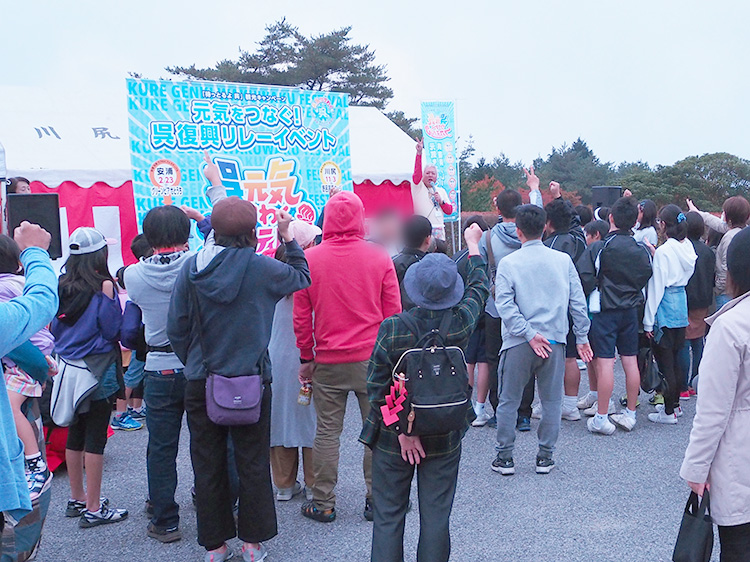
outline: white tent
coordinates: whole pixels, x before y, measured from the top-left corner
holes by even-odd
[[[126,89],[124,83],[122,89],[97,92],[72,91],[62,87],[57,91],[26,87],[0,87],[0,144],[5,150],[5,162],[0,148],[0,170],[7,168],[6,177],[23,176],[54,188],[64,181],[71,181],[82,187],[89,187],[97,181],[117,187],[132,179],[128,141]],[[378,185],[387,179],[397,184],[411,179],[414,159],[414,141],[377,109],[368,107],[350,107],[350,144],[353,183],[361,183],[366,180]]]

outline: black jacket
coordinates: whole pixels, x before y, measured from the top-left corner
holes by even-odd
[[[547,236],[543,243],[548,247],[566,253],[570,256],[575,265],[582,255],[587,246],[582,229],[579,227],[572,228],[568,231],[554,232]]]
[[[686,287],[688,306],[689,310],[706,308],[710,307],[713,301],[715,274],[715,254],[707,245],[700,241],[690,240],[697,255],[697,260],[695,264],[695,270]]]
[[[393,258],[393,261],[401,293],[402,310],[406,311],[416,306],[416,305],[407,295],[403,285],[403,281],[407,271],[410,266],[419,261],[427,254],[419,249],[409,248],[404,248],[400,253]]]
[[[601,294],[601,310],[626,309],[643,305],[645,301],[642,290],[647,284],[652,274],[652,260],[648,249],[634,240],[629,231],[618,230],[609,234],[604,240],[593,243],[585,250],[577,264],[584,291],[587,296],[598,286]],[[595,260],[601,249],[599,276],[596,275]]]

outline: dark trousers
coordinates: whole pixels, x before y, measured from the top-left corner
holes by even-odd
[[[499,400],[498,370],[499,362],[499,356],[503,341],[502,338],[502,320],[499,318],[494,318],[485,312],[485,339],[487,360],[489,367],[490,384],[489,387],[489,397],[493,410],[497,411]],[[535,394],[535,380],[533,376],[524,390],[517,415],[518,419],[531,417],[532,409],[532,404]]]
[[[665,410],[665,414],[673,414],[675,408],[679,406],[679,396],[680,388],[683,378],[682,370],[679,359],[679,355],[685,340],[685,328],[663,328],[663,333],[658,343],[654,344],[654,355],[660,370],[664,377],[667,383],[667,390],[663,393]]]
[[[720,562],[746,562],[750,561],[750,523],[734,526],[719,526],[720,552]]]
[[[277,534],[277,524],[270,472],[270,425],[271,391],[270,385],[266,385],[263,393],[260,419],[256,424],[230,427],[214,424],[208,417],[206,409],[205,380],[191,380],[186,383],[185,405],[190,433],[190,445],[191,457],[195,478],[198,543],[208,550],[218,549],[225,541],[237,536],[244,542],[258,543],[271,539]],[[239,477],[239,506],[237,526],[234,521],[227,456],[227,439],[230,434],[233,441],[236,467]]]
[[[144,377],[144,397],[147,403],[146,422],[149,433],[147,453],[147,472],[150,504],[155,512],[150,523],[161,529],[168,529],[179,525],[179,507],[174,498],[178,480],[176,461],[177,457],[184,410],[186,380],[183,372],[163,375],[153,371],[146,371]]]
[[[376,448],[373,449],[373,497],[374,521],[371,557],[371,562],[404,562],[403,543],[405,522],[412,479],[416,468],[417,475],[420,527],[417,555],[417,562],[447,562],[450,555],[450,536],[449,521],[455,494],[461,453],[460,446],[455,452],[423,459],[416,467],[403,460],[400,455],[385,452]]]
[[[698,374],[699,365],[702,358],[704,346],[704,337],[693,339],[686,339],[684,344],[680,351],[679,356],[680,367],[682,371],[683,377],[680,388],[681,392],[687,390],[689,386],[693,386],[693,380]]]

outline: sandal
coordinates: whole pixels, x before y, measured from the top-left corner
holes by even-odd
[[[304,503],[301,508],[302,515],[313,520],[324,523],[329,523],[334,521],[336,517],[335,508],[333,508],[326,510],[320,510],[315,506],[313,501],[309,501]]]

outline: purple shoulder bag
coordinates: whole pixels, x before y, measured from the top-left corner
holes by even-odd
[[[237,376],[224,376],[212,373],[207,364],[203,346],[202,333],[202,325],[197,297],[194,286],[191,291],[198,321],[198,335],[207,376],[206,383],[206,408],[209,419],[214,423],[221,426],[229,426],[252,425],[259,421],[264,388],[262,378],[263,362],[267,352],[262,354],[257,366],[261,374]]]

